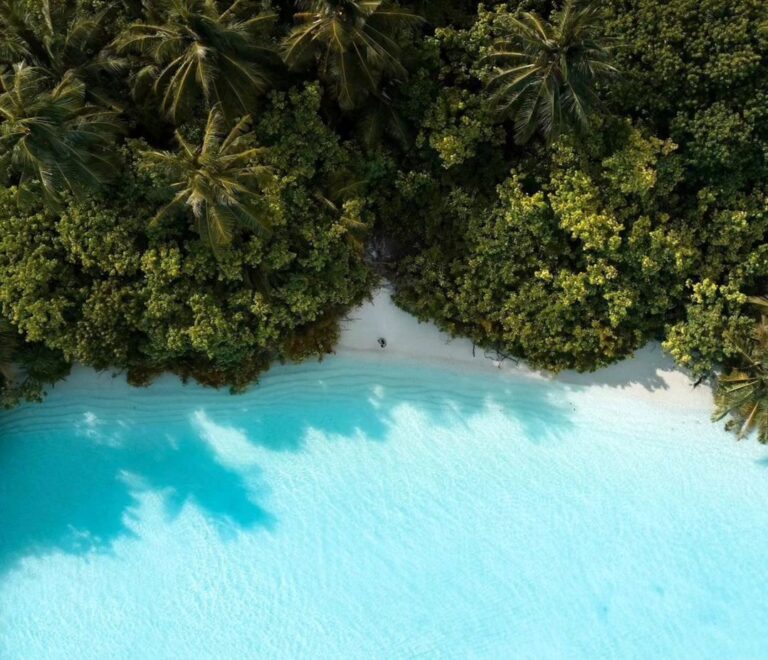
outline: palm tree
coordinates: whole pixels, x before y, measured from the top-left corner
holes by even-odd
[[[368,94],[377,94],[383,78],[405,80],[407,73],[401,61],[401,51],[396,32],[401,26],[421,21],[420,17],[382,0],[299,0],[298,5],[303,10],[294,15],[296,26],[284,42],[282,52],[285,62],[292,68],[301,68],[313,61],[317,62],[321,78],[332,86],[333,93],[343,111],[354,109]]]
[[[154,217],[153,224],[181,209],[191,213],[196,231],[215,251],[230,244],[237,226],[268,233],[274,213],[264,194],[272,179],[269,169],[258,162],[266,150],[253,145],[253,135],[248,131],[250,117],[242,118],[231,131],[226,132],[224,118],[219,106],[210,111],[201,146],[193,146],[177,130],[176,137],[180,148],[179,152],[147,151],[144,155],[149,161],[159,164],[169,176],[175,197]]]
[[[0,75],[0,169],[9,176],[18,178],[19,192],[25,192],[29,183],[35,179],[39,181],[49,201],[56,204],[66,189],[76,196],[100,189],[116,175],[117,165],[113,143],[122,129],[115,113],[86,103],[84,82],[68,74],[58,84],[52,85],[46,73],[38,68],[19,64]]]
[[[768,443],[768,318],[763,313],[751,336],[745,341],[737,342],[737,350],[742,363],[740,367],[719,378],[715,394],[715,412],[712,419],[718,421],[730,415],[731,419],[726,425],[726,429],[735,431],[740,440],[756,430],[758,439],[762,443]],[[764,298],[752,298],[751,302],[764,307],[768,307],[768,301]]]
[[[138,95],[149,87],[160,97],[162,112],[175,123],[184,119],[202,98],[210,107],[218,104],[226,117],[232,119],[249,113],[257,96],[270,86],[270,57],[273,51],[265,33],[275,17],[270,14],[257,14],[250,18],[241,18],[248,12],[256,14],[257,3],[253,0],[235,0],[222,12],[215,0],[169,0],[155,22],[138,22],[130,25],[115,42],[119,53],[134,52],[146,62],[136,75],[134,89]]]
[[[106,47],[111,40],[108,24],[114,17],[114,10],[106,8],[96,13],[85,13],[72,2],[59,2],[52,7],[50,0],[42,0],[39,7],[42,20],[34,20],[29,11],[29,4],[16,0],[0,0],[0,62],[8,66],[21,62],[45,72],[53,80],[59,80],[68,75],[74,75],[86,84],[89,100],[112,106],[117,105],[101,87],[99,77],[101,73],[117,73],[123,69],[125,62]]]
[[[598,3],[578,0],[565,0],[562,9],[554,14],[550,23],[533,12],[525,12],[511,19],[511,35],[499,44],[492,57],[499,62],[499,67],[489,81],[493,104],[501,117],[514,119],[516,140],[520,143],[527,143],[539,129],[546,139],[554,139],[566,125],[584,129],[589,126],[591,114],[600,103],[594,88],[597,82],[615,73],[617,69],[610,63],[611,51],[609,40],[601,34],[601,15]]]

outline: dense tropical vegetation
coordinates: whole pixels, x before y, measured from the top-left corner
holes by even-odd
[[[123,370],[138,384],[167,369],[208,384],[244,388],[275,360],[298,359],[331,351],[344,313],[368,295],[382,271],[366,259],[366,245],[374,240],[390,258],[384,267],[404,308],[484,347],[523,357],[538,368],[591,370],[621,359],[655,338],[698,380],[724,370],[717,394],[717,416],[729,416],[742,434],[754,429],[766,440],[765,320],[754,300],[768,285],[768,4],[746,0],[512,0],[506,2],[357,0],[1,0],[0,5],[0,283],[0,389],[5,405],[38,394],[73,362]]]

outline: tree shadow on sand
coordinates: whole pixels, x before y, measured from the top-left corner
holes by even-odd
[[[564,372],[558,376],[558,380],[565,384],[586,386],[590,385],[605,386],[621,389],[638,385],[649,391],[669,389],[669,385],[663,374],[680,370],[670,355],[663,351],[658,343],[651,342],[631,356],[619,362],[589,373]]]
[[[161,495],[169,520],[174,518],[188,505],[195,506],[220,529],[243,531],[280,525],[263,503],[269,493],[259,466],[266,452],[301,452],[313,432],[338,441],[385,442],[399,410],[410,407],[432,430],[461,428],[490,410],[512,420],[526,438],[535,443],[565,437],[571,426],[567,402],[555,399],[559,391],[543,383],[446,373],[440,381],[416,367],[395,370],[357,363],[352,369],[326,369],[325,364],[281,368],[248,394],[237,398],[192,386],[183,389],[178,384],[136,391],[120,384],[89,402],[87,393],[60,388],[45,405],[0,416],[9,431],[0,443],[0,576],[24,558],[58,551],[73,554],[109,551],[116,539],[135,535],[130,522],[142,494],[149,492]]]

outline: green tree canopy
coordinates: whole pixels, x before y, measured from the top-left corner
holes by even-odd
[[[276,192],[285,208],[285,215],[275,218],[270,233],[247,234],[216,256],[183,218],[151,225],[164,192],[165,163],[143,159],[141,142],[129,143],[128,164],[120,185],[109,197],[67,200],[60,212],[51,214],[36,198],[18,202],[10,189],[0,191],[0,312],[16,326],[26,342],[39,342],[73,360],[96,367],[125,369],[133,382],[144,382],[165,369],[213,385],[247,386],[276,359],[300,359],[330,352],[337,336],[339,319],[368,293],[374,279],[349,235],[371,225],[363,199],[348,198],[339,209],[318,198],[339,171],[364,171],[367,162],[323,124],[319,114],[320,94],[316,85],[284,94],[273,94],[253,129],[257,141],[268,148],[262,157],[275,176]],[[256,276],[267,273],[266,287]]]
[[[662,332],[666,320],[683,294],[686,276],[695,266],[695,256],[684,225],[673,221],[664,211],[665,200],[679,181],[673,145],[642,134],[639,130],[623,126],[607,130],[605,144],[588,157],[563,140],[553,145],[548,176],[539,190],[528,191],[524,173],[515,170],[488,200],[460,187],[436,193],[445,200],[428,220],[436,223],[422,251],[402,261],[398,270],[399,302],[422,318],[432,318],[452,334],[468,335],[482,346],[528,359],[536,367],[557,371],[570,368],[590,370],[622,358]],[[422,196],[425,188],[419,187],[405,193]],[[621,146],[614,150],[607,146],[613,142]]]

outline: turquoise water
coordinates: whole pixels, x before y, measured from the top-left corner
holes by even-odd
[[[736,443],[700,410],[670,410],[628,398],[623,392],[510,379],[499,375],[465,375],[418,365],[386,365],[335,358],[324,363],[276,369],[255,391],[238,398],[165,379],[149,390],[132,390],[119,380],[83,372],[53,391],[44,406],[31,406],[0,416],[0,653],[5,660],[320,658],[768,658],[768,451],[752,442]]]

